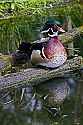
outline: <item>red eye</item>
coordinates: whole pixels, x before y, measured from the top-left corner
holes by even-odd
[[[48,32],[48,34],[53,35],[53,29],[51,27]]]

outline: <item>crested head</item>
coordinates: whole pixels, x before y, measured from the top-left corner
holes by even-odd
[[[49,37],[47,36],[51,37],[54,37],[59,35],[60,34],[65,32],[62,28],[62,26],[59,21],[51,19],[47,21],[44,26],[41,33],[43,33],[44,37]]]

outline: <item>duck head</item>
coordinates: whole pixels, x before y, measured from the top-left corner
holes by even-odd
[[[41,34],[42,32],[44,36],[48,36],[52,37],[57,36],[60,34],[65,32],[65,31],[62,27],[62,26],[59,21],[55,20],[48,20],[45,24],[43,28]]]

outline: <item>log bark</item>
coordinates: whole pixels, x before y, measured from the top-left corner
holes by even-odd
[[[37,68],[29,68],[21,72],[14,73],[8,74],[4,76],[1,76],[0,79],[0,90],[2,90],[10,88],[17,88],[23,86],[31,85],[32,86],[37,85],[50,79],[52,79],[56,77],[60,77],[64,76],[64,74],[70,71],[77,70],[79,69],[81,62],[81,57],[74,57],[73,59],[67,60],[65,64],[60,67],[56,69],[50,70],[41,69]]]
[[[76,40],[77,39],[81,40],[83,37],[83,26],[77,28],[73,28],[71,31],[67,32],[60,36],[60,38],[63,43],[69,43]]]
[[[73,48],[71,49],[69,50],[69,54],[70,56],[74,55],[74,50],[72,49],[74,49],[74,45],[73,40],[72,42],[68,44],[68,48]],[[71,17],[69,15],[67,21],[68,19],[68,32],[72,30],[72,24]]]

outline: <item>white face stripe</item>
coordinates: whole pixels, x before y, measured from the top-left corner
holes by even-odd
[[[53,35],[51,35],[48,33],[48,36],[52,37],[57,36],[58,36],[58,30],[57,32],[53,32],[53,28],[49,28],[47,29],[49,30],[45,30],[40,33],[43,33],[49,32],[50,29],[51,29],[51,30],[53,33]]]
[[[48,27],[48,30],[45,30],[40,33],[44,33],[49,32],[50,27],[49,29]]]
[[[53,32],[53,35],[47,34],[51,37],[58,36],[58,30],[57,32]]]

